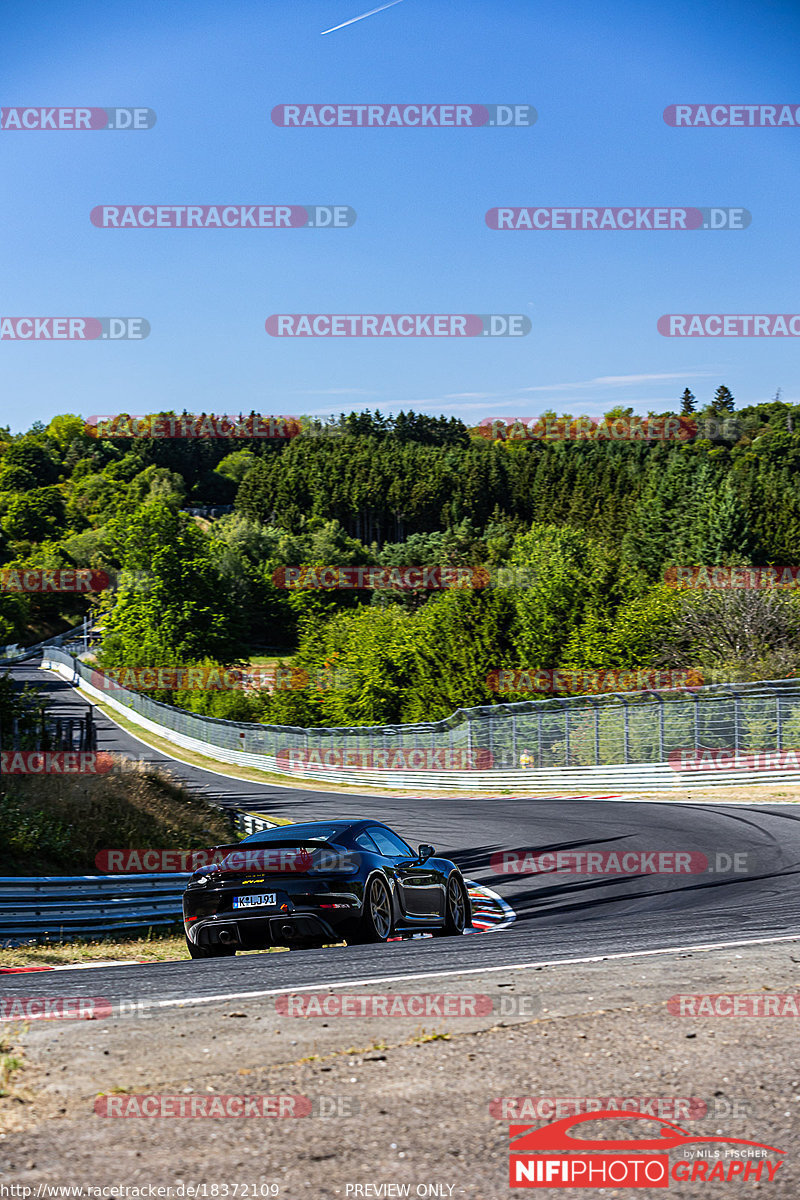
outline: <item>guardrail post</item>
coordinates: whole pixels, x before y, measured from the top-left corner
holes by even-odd
[[[629,706],[623,695],[618,693],[610,694],[623,705],[624,711],[624,762],[626,765],[630,763],[629,746]]]
[[[740,746],[740,717],[741,701],[740,694],[729,684],[723,684],[722,687],[730,690],[734,697],[734,750],[738,753]]]
[[[588,695],[584,698],[589,701],[593,706],[594,720],[594,749],[595,765],[600,765],[599,732],[599,702],[591,696]]]
[[[569,708],[567,702],[557,697],[552,698],[561,705],[563,719],[564,741],[564,765],[569,766],[569,736],[570,732],[569,725]]]
[[[652,689],[645,689],[645,694],[649,694],[655,697],[659,707],[659,749],[658,762],[664,762],[664,746],[665,740],[664,699],[661,693]]]

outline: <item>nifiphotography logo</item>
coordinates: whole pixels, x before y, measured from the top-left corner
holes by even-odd
[[[582,1115],[574,1115],[541,1127],[510,1124],[510,1184],[511,1188],[608,1187],[647,1188],[668,1187],[670,1182],[772,1182],[783,1163],[782,1159],[771,1161],[769,1155],[783,1155],[785,1151],[762,1143],[724,1136],[693,1134],[678,1126],[629,1110],[608,1110]],[[599,1120],[634,1122],[645,1121],[649,1127],[638,1136],[605,1139],[571,1133],[574,1128]],[[670,1164],[669,1152],[699,1143],[714,1148],[687,1152]]]

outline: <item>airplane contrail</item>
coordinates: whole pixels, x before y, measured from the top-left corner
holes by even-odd
[[[322,35],[330,33],[350,25],[395,5],[401,2],[401,0],[390,0],[390,2],[344,22],[341,24],[324,31],[322,31]]]

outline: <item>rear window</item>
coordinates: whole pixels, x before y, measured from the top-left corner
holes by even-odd
[[[295,844],[317,842],[323,844],[333,840],[344,832],[347,826],[335,825],[298,824],[275,829],[259,831],[243,839],[240,844],[261,846]]]

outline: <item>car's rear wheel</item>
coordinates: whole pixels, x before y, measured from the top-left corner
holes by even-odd
[[[219,943],[214,943],[202,946],[191,942],[187,936],[186,941],[189,952],[192,959],[206,959],[231,956],[235,955],[237,949],[232,945],[226,945]]]
[[[463,934],[467,924],[470,903],[463,879],[453,872],[447,881],[446,912],[445,924],[442,932],[444,936],[454,936]]]
[[[386,942],[391,934],[393,925],[391,895],[387,886],[383,879],[376,876],[369,882],[365,898],[363,916],[347,938],[348,944],[360,944]]]

